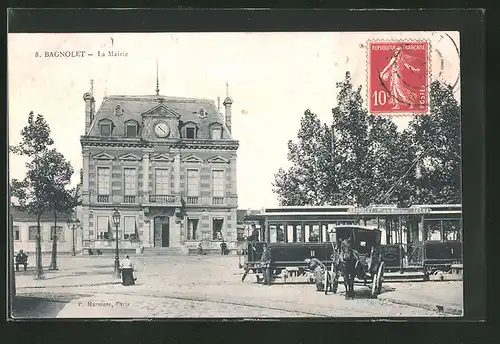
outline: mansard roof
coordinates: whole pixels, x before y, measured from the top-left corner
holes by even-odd
[[[178,117],[181,126],[187,122],[194,122],[197,126],[198,130],[197,135],[197,139],[210,139],[210,126],[214,123],[220,123],[223,128],[223,139],[231,139],[231,136],[226,126],[222,117],[219,113],[214,101],[206,99],[158,96],[144,96],[114,95],[104,98],[100,107],[97,111],[91,125],[87,136],[100,136],[99,127],[98,123],[102,120],[108,119],[112,121],[114,125],[112,136],[124,137],[125,129],[124,123],[131,120],[136,120],[141,126],[143,123],[143,117],[154,112],[155,108],[159,110],[157,115],[162,116]],[[115,108],[120,105],[120,115],[115,115]],[[201,107],[205,112],[205,116],[200,116],[198,113]]]
[[[28,214],[30,213],[20,211],[15,207],[11,207],[10,212],[14,221],[17,222],[36,222],[37,219],[36,215]],[[67,220],[71,217],[71,214],[63,213],[58,213],[58,220],[57,218],[58,225],[65,225]],[[53,213],[48,212],[41,214],[41,222],[49,222],[54,223],[54,217]]]

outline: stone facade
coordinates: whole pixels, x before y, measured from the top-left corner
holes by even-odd
[[[121,249],[144,247],[196,247],[200,241],[206,247],[218,247],[222,239],[231,244],[236,242],[237,207],[238,203],[236,176],[238,142],[232,139],[230,125],[232,98],[224,100],[225,114],[224,119],[213,101],[202,99],[166,97],[162,96],[113,96],[105,97],[99,109],[94,114],[95,102],[91,91],[84,95],[85,107],[85,135],[81,137],[83,163],[82,180],[82,201],[83,249],[111,249],[115,247],[116,228],[112,221],[112,214],[115,208],[120,212],[119,245]]]

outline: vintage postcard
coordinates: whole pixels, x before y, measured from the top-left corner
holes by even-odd
[[[101,33],[8,34],[8,117],[10,224],[12,318],[138,318],[442,317],[463,315],[462,244],[460,33],[439,31],[393,32]]]

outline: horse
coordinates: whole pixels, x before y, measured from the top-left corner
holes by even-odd
[[[339,261],[341,270],[343,277],[345,289],[345,299],[355,299],[354,284],[354,280],[357,274],[357,269],[359,262],[353,251],[352,246],[351,238],[342,241],[340,247],[340,257]]]

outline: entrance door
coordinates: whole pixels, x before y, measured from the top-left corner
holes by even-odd
[[[168,247],[169,245],[169,223],[163,223],[161,224],[162,228],[161,230],[162,232],[162,247]]]
[[[169,247],[169,217],[157,217],[155,218],[154,229],[154,246],[157,247]]]

